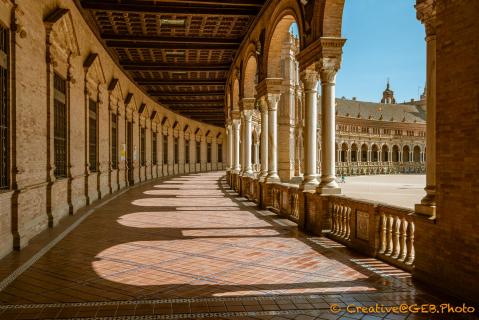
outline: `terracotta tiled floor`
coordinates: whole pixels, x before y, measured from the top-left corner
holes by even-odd
[[[344,308],[348,304],[363,305],[413,303],[439,303],[444,301],[423,292],[412,284],[409,274],[373,259],[361,256],[328,239],[310,237],[298,231],[294,223],[279,217],[268,211],[256,210],[255,205],[228,189],[221,172],[178,177],[132,189],[95,211],[0,293],[0,319],[89,318],[123,317],[129,319],[224,318],[299,319],[321,319],[360,318],[365,315],[332,314],[329,310],[332,303]],[[368,319],[382,318],[397,319],[422,317],[408,314],[369,314]],[[14,265],[15,254],[5,260],[5,265]]]

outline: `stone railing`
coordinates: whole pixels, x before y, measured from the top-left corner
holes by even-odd
[[[330,230],[325,234],[335,240],[373,257],[377,257],[403,269],[410,270],[414,262],[414,230],[413,211],[408,209],[390,206],[347,198],[342,196],[328,196],[328,204],[330,215]]]
[[[336,171],[337,175],[358,175],[381,174],[415,173],[425,173],[425,163],[413,162],[400,163],[398,162],[337,162],[336,165]]]
[[[242,177],[231,173],[227,176],[231,186],[244,197],[259,204],[261,208],[270,210],[297,223],[299,228],[320,235],[325,235],[347,246],[357,250],[369,256],[378,258],[403,269],[409,270],[413,268],[415,256],[414,251],[414,214],[413,210],[377,203],[353,199],[343,196],[321,195],[311,191],[303,191],[298,185],[279,183],[270,183],[260,182],[256,177]]]

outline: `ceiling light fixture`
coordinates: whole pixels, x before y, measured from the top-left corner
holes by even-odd
[[[185,19],[160,19],[160,23],[162,27],[163,26],[180,27],[185,26]]]

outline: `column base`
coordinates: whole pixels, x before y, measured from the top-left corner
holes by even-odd
[[[302,184],[304,180],[303,177],[304,176],[293,176],[290,181],[289,183],[294,184]]]
[[[416,214],[428,216],[431,219],[435,219],[436,215],[436,206],[434,205],[416,204],[415,207],[415,212]]]
[[[314,180],[304,181],[300,184],[300,189],[304,191],[313,191],[317,189],[319,184],[319,183],[316,179],[312,179]]]
[[[265,179],[264,181],[267,183],[276,183],[281,181],[278,175],[277,174],[275,175],[268,175]]]

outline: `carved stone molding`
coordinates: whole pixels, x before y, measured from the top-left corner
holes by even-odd
[[[278,105],[279,100],[281,96],[281,94],[273,93],[268,93],[266,97],[267,102],[268,106],[268,111],[277,111]]]
[[[253,110],[254,108],[255,103],[256,99],[254,98],[243,98],[242,100],[242,104],[243,110]]]
[[[73,68],[74,64],[72,60],[80,55],[79,47],[70,11],[67,9],[61,8],[57,8],[45,18],[44,23],[46,34],[46,61],[53,69],[73,83],[75,83]]]
[[[415,6],[417,19],[421,21],[425,26],[427,37],[436,35],[436,28],[437,24],[436,19],[436,0],[417,0]]]
[[[331,58],[327,57],[325,58],[321,58],[318,64],[317,63],[317,68],[319,72],[322,84],[333,84],[335,83],[335,79],[338,69],[339,71],[341,61],[341,57],[337,57]]]
[[[106,80],[100,60],[98,54],[92,52],[85,61],[83,66],[85,70],[85,86],[86,94],[101,104],[102,102],[103,93],[107,90],[104,87]]]
[[[322,58],[339,58],[339,62],[342,55],[342,49],[346,39],[342,38],[328,37],[322,37],[314,42],[304,49],[297,55],[297,59],[299,62],[300,71],[304,70],[318,62]]]
[[[313,90],[315,91],[317,87],[318,79],[318,72],[315,68],[310,66],[301,72],[300,75],[301,82],[303,83],[305,90],[309,91]]]

